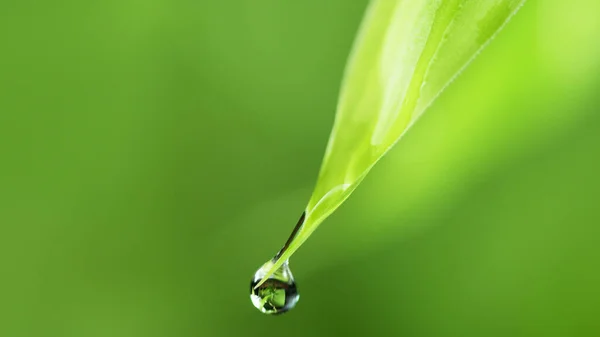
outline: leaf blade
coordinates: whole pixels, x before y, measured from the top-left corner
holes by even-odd
[[[468,65],[493,38],[527,0],[430,0],[414,2],[403,0],[374,0],[369,5],[350,56],[344,76],[334,124],[314,191],[307,205],[305,222],[263,281],[297,250],[323,221],[345,201],[377,162],[421,116],[440,94]]]

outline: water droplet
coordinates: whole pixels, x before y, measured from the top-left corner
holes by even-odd
[[[275,259],[264,264],[255,274],[251,282],[250,289],[250,293],[251,300],[255,307],[265,314],[280,314],[286,312],[294,307],[298,301],[299,295],[293,276],[289,268],[289,261],[287,261],[261,285],[255,289],[255,287],[266,274],[275,261]]]

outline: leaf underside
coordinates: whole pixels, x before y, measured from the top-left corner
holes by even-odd
[[[320,224],[327,217],[345,201],[379,159],[391,148],[434,101],[445,88],[495,36],[523,4],[526,0],[373,0],[368,7],[348,62],[344,76],[334,124],[316,185],[306,208],[306,218],[301,228],[265,277],[263,282],[296,251]]]

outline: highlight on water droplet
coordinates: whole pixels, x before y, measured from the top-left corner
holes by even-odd
[[[263,265],[255,274],[251,282],[250,289],[250,295],[252,303],[257,309],[266,314],[280,314],[286,312],[295,306],[299,299],[299,294],[293,276],[289,267],[289,261],[285,261],[282,266],[273,273],[267,280],[257,287],[256,286],[266,274],[277,260],[273,259]]]

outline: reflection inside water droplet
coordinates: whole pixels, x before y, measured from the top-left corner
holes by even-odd
[[[293,308],[298,301],[299,296],[293,276],[289,268],[289,261],[287,261],[263,283],[255,289],[255,287],[266,274],[270,267],[275,263],[275,259],[264,264],[255,274],[251,282],[250,289],[251,293],[250,295],[252,302],[257,309],[266,314],[281,314]]]

